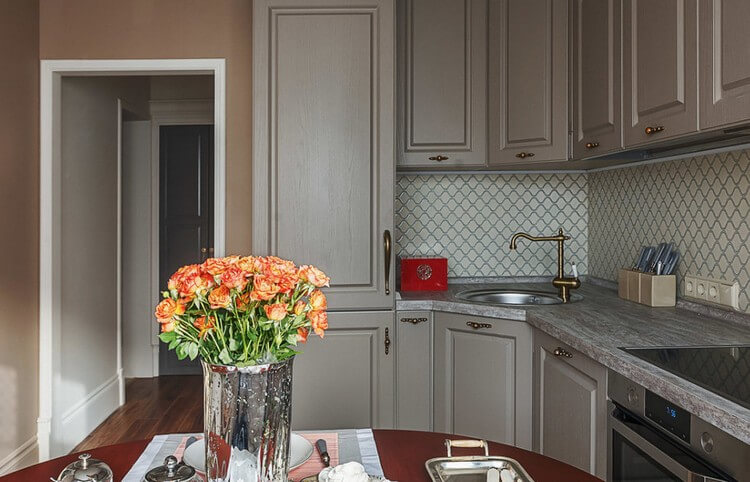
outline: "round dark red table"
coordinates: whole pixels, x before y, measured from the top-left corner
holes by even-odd
[[[431,458],[445,456],[444,439],[449,438],[455,439],[460,437],[437,433],[393,430],[374,430],[374,435],[385,476],[391,480],[402,482],[429,482],[424,465],[425,461]],[[506,456],[516,459],[527,471],[536,482],[601,482],[598,478],[562,462],[532,452],[507,445],[490,442],[490,454]],[[137,441],[102,447],[88,451],[93,457],[106,461],[113,470],[115,481],[121,480],[148,444],[148,440]],[[63,468],[72,461],[76,459],[78,454],[72,454],[35,465],[0,478],[0,482],[15,482],[48,481],[50,477],[57,477]],[[468,455],[476,452],[468,451],[464,452],[459,449],[454,449],[454,455]]]

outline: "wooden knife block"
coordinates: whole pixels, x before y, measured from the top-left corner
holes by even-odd
[[[676,305],[676,275],[657,275],[626,269],[620,269],[618,279],[618,295],[620,298],[646,305],[652,307],[671,307]]]

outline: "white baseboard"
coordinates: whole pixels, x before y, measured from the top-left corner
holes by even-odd
[[[16,449],[1,460],[0,461],[0,476],[4,475],[23,468],[32,464],[37,463],[38,459],[38,444],[36,435],[29,439]]]
[[[115,374],[75,404],[61,416],[61,422],[60,439],[57,445],[63,454],[69,452],[120,406],[120,376]]]

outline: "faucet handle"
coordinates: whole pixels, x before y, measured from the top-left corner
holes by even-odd
[[[576,264],[577,263],[572,263],[572,273],[574,278],[578,278],[579,276],[578,270]]]

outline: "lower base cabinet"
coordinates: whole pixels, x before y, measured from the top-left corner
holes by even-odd
[[[593,360],[565,345],[541,331],[534,330],[534,450],[544,455],[566,462],[601,478],[606,478],[607,436],[606,368]]]
[[[394,311],[381,312],[329,312],[329,327],[323,340],[311,333],[306,344],[297,345],[301,352],[294,361],[292,428],[297,430],[314,429],[334,429],[370,427],[379,428],[394,428],[394,381],[395,377],[394,328]]]
[[[445,313],[434,312],[434,430],[515,445],[526,449],[531,449],[532,365],[532,328],[524,322]]]

